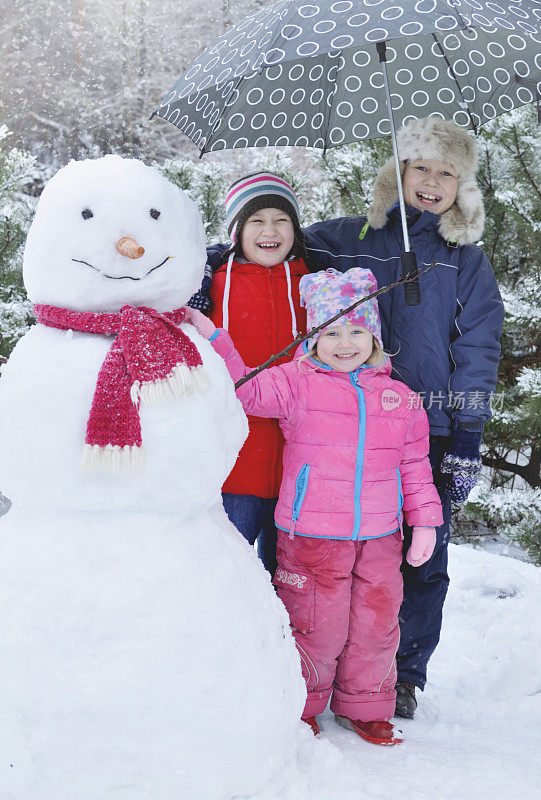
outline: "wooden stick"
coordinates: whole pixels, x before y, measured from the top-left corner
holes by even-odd
[[[425,273],[439,262],[433,262],[423,269],[419,269],[413,272],[408,273],[397,281],[376,291],[357,301],[317,327],[304,334],[299,335],[296,339],[280,352],[272,356],[265,362],[240,379],[235,384],[235,390],[264,370],[272,365],[276,361],[304,341],[330,325],[341,317],[354,309],[361,304],[406,283],[416,280],[420,275]]]

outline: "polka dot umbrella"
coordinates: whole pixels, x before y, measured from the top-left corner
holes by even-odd
[[[222,149],[290,145],[326,148],[371,138],[391,135],[398,170],[394,124],[430,115],[452,119],[458,125],[476,131],[481,124],[520,105],[534,102],[541,97],[541,0],[320,0],[280,0],[243,19],[206,48],[165,96],[154,114],[172,122],[199,147],[201,154]],[[402,195],[400,199],[406,255],[410,251]]]

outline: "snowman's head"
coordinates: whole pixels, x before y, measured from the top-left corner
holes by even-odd
[[[96,160],[73,161],[55,175],[42,193],[27,240],[24,256],[24,281],[30,299],[36,303],[58,306],[78,311],[116,312],[124,305],[149,306],[163,312],[183,306],[200,287],[206,258],[204,227],[198,209],[191,199],[154,169],[137,160],[109,155]]]

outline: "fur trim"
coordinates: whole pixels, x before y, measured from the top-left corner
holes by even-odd
[[[432,159],[445,161],[456,170],[458,177],[457,200],[450,209],[439,217],[438,230],[443,239],[462,245],[476,242],[482,235],[485,217],[482,195],[475,181],[475,172],[477,164],[476,144],[470,135],[452,122],[435,118],[427,118],[419,120],[412,120],[399,131],[397,141],[401,163],[401,174],[404,174],[406,162],[419,158],[427,160]],[[372,228],[381,229],[386,225],[388,211],[399,201],[394,162],[392,157],[381,169],[374,183],[373,201],[367,213],[367,220]]]
[[[456,201],[448,211],[441,215],[438,227],[439,232],[443,239],[461,245],[474,243],[479,240],[483,233],[485,218],[484,206],[481,192],[474,181],[459,184]]]
[[[367,212],[367,220],[373,229],[380,229],[384,227],[387,222],[387,215],[389,211],[398,201],[398,192],[394,159],[390,158],[384,165],[378,174],[374,183],[373,197],[373,201]],[[400,167],[402,177],[405,169],[405,163],[401,162]]]
[[[411,120],[400,129],[397,136],[397,143],[400,160],[412,161],[419,158],[426,160],[432,159],[446,161],[457,173],[459,180],[474,180],[477,167],[477,150],[475,141],[467,131],[450,121],[432,117]]]

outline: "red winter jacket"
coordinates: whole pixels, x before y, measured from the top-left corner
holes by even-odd
[[[228,330],[238,351],[246,364],[254,368],[288,345],[294,339],[292,314],[288,296],[286,270],[283,263],[270,268],[251,263],[240,263],[233,261],[231,269],[231,281],[228,301],[229,321]],[[284,440],[277,420],[248,416],[250,432],[233,469],[223,487],[224,492],[236,494],[248,494],[266,498],[278,497],[282,476],[282,455]],[[294,259],[289,262],[291,281],[291,295],[296,319],[295,327],[298,333],[305,332],[306,320],[305,309],[300,307],[299,280],[308,270],[302,259]],[[213,275],[210,293],[212,308],[210,317],[217,327],[223,327],[222,309],[227,267],[225,263]],[[275,363],[280,364],[293,358],[293,351]]]

